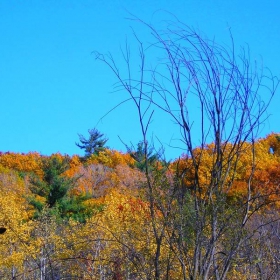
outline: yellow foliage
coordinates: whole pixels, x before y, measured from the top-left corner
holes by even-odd
[[[86,163],[89,164],[99,164],[97,163],[103,164],[108,167],[113,168],[117,166],[118,165],[127,165],[131,166],[134,164],[135,160],[128,154],[119,152],[115,150],[105,149],[104,150],[99,152],[98,155],[92,154],[89,158]]]
[[[153,275],[154,263],[154,259],[157,245],[154,233],[153,223],[151,218],[149,204],[138,198],[122,193],[115,189],[111,189],[109,193],[101,199],[96,200],[96,203],[105,205],[102,211],[98,213],[88,220],[84,227],[77,233],[76,238],[80,240],[88,239],[87,246],[97,249],[89,252],[88,259],[95,259],[95,266],[102,267],[105,269],[110,269],[114,271],[116,264],[121,272],[128,271],[131,273],[137,272],[140,278],[145,278],[144,274],[149,272]],[[180,267],[178,261],[170,250],[168,243],[164,238],[161,245],[161,256],[160,260],[162,264],[171,261],[170,267],[171,273],[176,279],[180,279]],[[139,266],[143,268],[142,272],[137,271],[137,264],[135,267],[133,261],[126,258],[130,255],[138,256],[137,261]],[[90,240],[99,241],[91,243]],[[160,216],[158,220],[160,228]],[[84,250],[80,246],[80,250]]]
[[[28,206],[23,198],[18,196],[15,192],[10,192],[6,190],[0,189],[0,226],[6,228],[6,232],[0,236],[0,252],[1,256],[0,261],[0,268],[3,270],[13,267],[17,267],[17,270],[22,270],[23,268],[24,260],[35,250],[33,245],[32,245],[30,233],[32,228],[32,222],[28,221],[29,217],[29,213],[27,210]]]
[[[34,266],[42,259],[49,258],[52,263],[59,263],[60,268],[70,260],[76,260],[64,270],[79,279],[95,279],[102,277],[102,271],[109,271],[111,276],[117,269],[121,273],[137,273],[139,279],[148,278],[146,272],[152,279],[157,241],[155,237],[155,232],[160,232],[161,227],[166,232],[161,241],[160,263],[163,267],[169,264],[171,279],[182,279],[181,269],[177,254],[176,249],[171,250],[167,237],[172,231],[169,226],[163,227],[165,221],[162,213],[155,211],[155,217],[151,216],[149,203],[140,199],[140,188],[145,182],[145,177],[139,170],[132,168],[135,160],[129,155],[112,150],[106,149],[88,158],[84,165],[76,155],[69,159],[70,168],[64,172],[65,176],[72,178],[78,176],[77,187],[73,189],[72,195],[77,195],[81,192],[87,192],[93,197],[84,203],[93,209],[94,215],[83,224],[70,220],[68,224],[59,224],[46,209],[37,221],[30,221],[31,211],[25,197],[30,192],[28,182],[21,178],[17,172],[33,172],[42,178],[42,161],[45,157],[37,153],[20,154],[12,153],[0,154],[0,226],[7,229],[5,233],[0,236],[0,270],[3,275],[9,275],[11,268],[15,268],[19,272],[23,271],[28,259],[33,264],[30,269],[38,269]],[[224,161],[221,171],[223,175],[227,174],[228,179],[223,182],[224,192],[234,201],[246,197],[248,189],[248,182],[253,168],[254,174],[251,184],[253,194],[265,195],[266,199],[271,201],[279,200],[280,172],[280,142],[277,134],[273,133],[256,142],[253,151],[251,143],[243,143],[242,149],[237,152],[232,144],[228,143],[223,146],[223,158],[227,159],[230,155],[237,165],[229,167]],[[200,161],[198,172],[199,182],[203,196],[211,184],[216,157],[215,147],[213,143],[201,148],[196,148],[193,152],[195,159]],[[186,156],[172,163],[168,174],[172,186],[175,172],[184,173],[184,187],[191,189],[193,186],[195,173],[193,163],[190,157]],[[246,279],[238,267],[233,267],[228,276],[232,279]],[[62,162],[66,157],[58,153],[51,156]],[[37,200],[43,202],[45,198],[37,196]],[[234,178],[233,184],[229,181]]]

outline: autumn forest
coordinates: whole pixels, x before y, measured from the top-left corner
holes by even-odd
[[[0,226],[7,230],[1,235],[0,246],[1,253],[0,266],[0,279],[154,279],[155,259],[158,247],[160,248],[159,267],[164,279],[183,279],[184,272],[189,266],[182,266],[182,259],[187,260],[194,254],[196,233],[195,204],[193,195],[194,189],[191,183],[194,175],[188,155],[171,162],[163,162],[156,156],[150,155],[150,171],[153,175],[151,184],[156,185],[154,197],[153,208],[145,190],[147,182],[141,156],[143,146],[140,142],[135,153],[123,153],[105,148],[93,154],[83,157],[54,154],[46,157],[37,153],[20,154],[7,152],[0,155]],[[276,134],[270,134],[265,138],[259,139],[255,145],[256,160],[255,175],[251,182],[252,209],[249,214],[255,216],[242,229],[242,241],[237,252],[230,252],[235,245],[236,230],[243,225],[239,219],[239,211],[247,198],[247,185],[251,172],[250,163],[252,159],[249,152],[252,148],[250,144],[244,145],[236,168],[235,182],[230,189],[224,189],[221,197],[212,199],[226,201],[226,205],[218,215],[219,221],[223,225],[220,229],[219,249],[217,253],[217,265],[221,265],[229,253],[234,253],[229,270],[227,279],[249,279],[262,273],[263,279],[276,279],[279,275],[279,213],[280,137]],[[210,176],[208,167],[212,164],[213,146],[209,145],[202,153],[200,172],[201,187],[200,195],[203,200],[207,197],[207,187]],[[211,225],[206,225],[201,234],[202,242],[208,244],[207,238],[211,238]],[[189,170],[185,177],[175,175],[184,170]],[[199,154],[201,149],[197,148],[194,152]],[[206,257],[205,247],[202,254]]]
[[[178,20],[166,22],[166,30],[158,29],[136,17],[131,20],[142,25],[152,37],[151,42],[146,44],[134,33],[135,48],[127,43],[116,60],[113,54],[94,52],[97,63],[101,63],[110,69],[116,80],[115,91],[123,99],[109,112],[129,101],[138,119],[135,128],[142,135],[138,143],[130,146],[124,143],[124,153],[107,147],[107,138],[96,128],[88,129],[89,135],[79,135],[79,141],[75,144],[82,149],[84,155],[63,155],[59,153],[46,156],[35,152],[25,153],[1,152],[0,160],[0,279],[38,279],[43,280],[76,279],[125,280],[171,280],[280,279],[280,188],[280,134],[271,133],[265,137],[259,137],[268,117],[267,110],[280,82],[263,64],[251,63],[249,47],[236,48],[231,33],[229,45],[221,45],[207,38]],[[151,126],[157,116],[157,112],[171,120],[178,136],[176,147],[181,152],[176,159],[166,160],[163,147],[154,145],[156,139],[162,145]]]

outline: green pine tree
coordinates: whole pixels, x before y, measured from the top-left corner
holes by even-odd
[[[84,135],[78,134],[80,143],[76,143],[77,146],[85,151],[85,157],[88,157],[93,154],[97,154],[101,151],[104,150],[105,145],[108,140],[107,138],[104,138],[104,134],[100,133],[97,129],[93,128],[95,129],[90,129],[88,130],[89,134],[89,138],[88,139],[83,136]]]

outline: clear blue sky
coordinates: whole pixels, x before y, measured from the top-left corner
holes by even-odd
[[[280,2],[276,0],[261,1],[245,0],[226,1],[222,0],[133,1],[123,0],[91,1],[75,0],[50,0],[46,1],[36,0],[0,0],[0,151],[26,152],[35,151],[45,154],[58,152],[69,154],[81,154],[80,149],[74,145],[78,138],[77,133],[87,134],[87,129],[95,127],[101,117],[123,98],[112,92],[115,79],[111,72],[103,65],[95,60],[91,52],[95,50],[105,53],[109,51],[116,57],[120,57],[120,47],[126,39],[133,42],[133,38],[130,26],[134,24],[126,19],[129,12],[148,22],[153,22],[154,17],[165,19],[167,14],[158,10],[165,10],[175,15],[182,21],[201,30],[209,37],[215,37],[217,42],[228,43],[228,26],[230,26],[237,45],[249,44],[253,60],[262,56],[264,63],[276,76],[280,77]],[[120,150],[125,150],[118,137],[119,136],[126,142],[137,143],[140,138],[139,128],[136,119],[134,109],[127,105],[117,109],[102,120],[96,127],[109,138],[108,146]],[[271,132],[280,132],[279,120],[280,116],[279,103],[280,103],[279,89],[269,109],[270,117],[262,132],[262,137]],[[169,142],[173,134],[172,127],[163,123],[158,134],[164,144]],[[177,151],[167,151],[169,157],[177,157],[181,153]],[[145,31],[136,27],[141,39],[145,41]]]

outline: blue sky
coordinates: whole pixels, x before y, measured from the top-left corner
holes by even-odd
[[[116,1],[50,0],[46,1],[36,0],[0,0],[0,151],[26,152],[35,151],[45,154],[60,152],[64,154],[83,154],[75,144],[78,140],[77,132],[87,136],[87,130],[96,126],[109,138],[108,145],[113,149],[126,150],[119,137],[125,142],[137,143],[141,136],[134,107],[128,104],[115,110],[99,122],[100,118],[123,99],[122,95],[113,92],[113,85],[116,80],[112,73],[101,63],[97,61],[91,51],[111,52],[116,58],[120,58],[120,48],[126,39],[133,44],[131,26],[135,29],[141,39],[145,42],[147,30],[126,19],[129,12],[148,22],[152,22],[168,18],[167,11],[177,16],[181,21],[202,31],[210,38],[215,37],[217,42],[229,43],[228,27],[230,27],[237,46],[246,44],[250,46],[251,55],[253,59],[262,57],[264,63],[276,76],[280,77],[280,2],[276,0],[266,1],[238,0],[226,1],[222,0],[132,1],[122,0]],[[262,137],[271,132],[280,132],[279,122],[280,116],[279,104],[280,98],[278,89],[268,112],[271,116],[262,131]],[[173,136],[173,127],[162,121],[156,133],[164,144],[169,143]],[[180,151],[167,148],[168,157],[174,158],[180,156]]]

